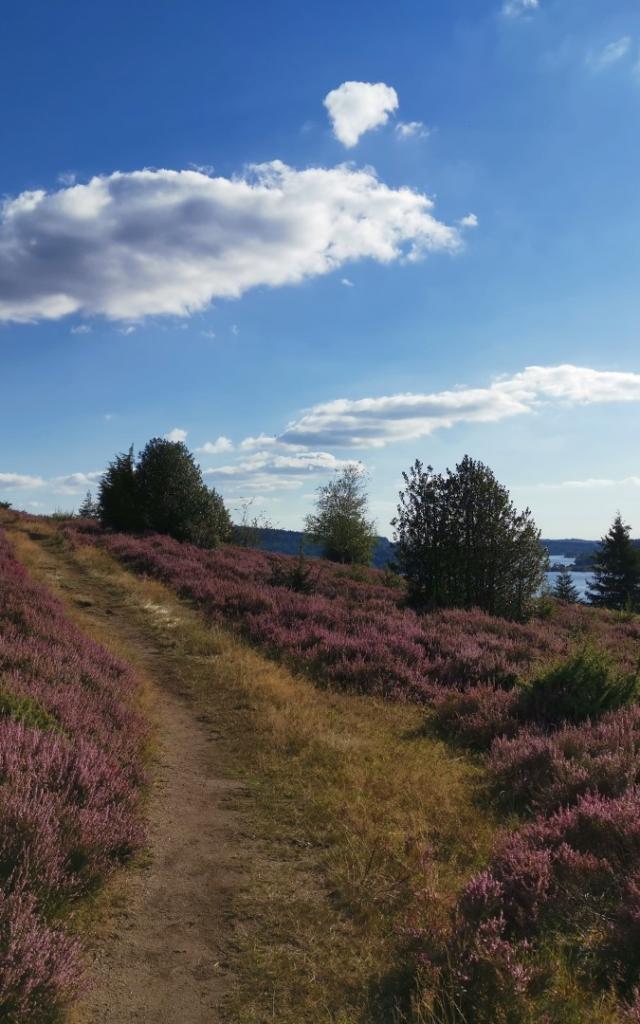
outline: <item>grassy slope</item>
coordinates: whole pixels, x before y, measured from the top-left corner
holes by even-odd
[[[229,954],[238,981],[228,1007],[228,1021],[245,1024],[272,1021],[350,1024],[400,1019],[396,1011],[407,1008],[408,979],[398,931],[415,905],[414,892],[428,885],[445,897],[456,892],[469,874],[485,861],[496,823],[475,802],[480,775],[474,764],[423,733],[421,712],[417,708],[386,705],[370,699],[317,691],[311,683],[266,659],[226,632],[209,628],[198,615],[159,583],[134,577],[97,549],[68,550],[48,524],[28,524],[28,530],[45,535],[41,543],[28,538],[25,527],[11,530],[20,559],[71,604],[75,617],[100,640],[137,665],[140,645],[162,646],[167,668],[194,707],[212,723],[229,775],[244,780],[247,796],[240,801],[245,827],[265,853],[251,865],[251,883],[237,895]],[[130,636],[119,637],[72,601],[78,592],[94,603],[122,602],[127,606]]]

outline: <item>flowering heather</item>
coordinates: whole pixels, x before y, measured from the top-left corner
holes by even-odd
[[[74,991],[80,978],[77,943],[65,936],[58,922],[70,898],[78,897],[97,884],[114,864],[130,855],[143,839],[137,804],[142,779],[141,746],[145,731],[141,719],[131,706],[136,687],[130,671],[66,620],[62,607],[45,589],[33,583],[12,556],[6,540],[0,534],[0,1018],[12,1022],[40,1021]]]
[[[139,537],[104,534],[92,529],[69,534],[82,543],[98,542],[118,558],[138,571],[160,579],[201,606],[212,620],[236,624],[249,639],[276,653],[287,655],[316,676],[338,687],[390,697],[429,701],[435,687],[510,686],[519,678],[527,678],[538,665],[557,661],[569,653],[579,635],[587,632],[600,644],[612,652],[622,667],[633,669],[633,651],[640,638],[638,623],[622,623],[607,613],[584,608],[563,607],[553,621],[510,622],[475,611],[448,610],[421,616],[405,606],[403,591],[384,585],[382,574],[372,569],[356,579],[344,568],[323,561],[313,562],[314,593],[302,595],[281,585],[282,567],[293,564],[291,557],[229,547],[208,551],[161,536]]]

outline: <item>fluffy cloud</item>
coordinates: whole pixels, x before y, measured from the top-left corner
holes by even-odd
[[[371,83],[347,81],[327,94],[324,100],[324,105],[327,109],[335,137],[347,148],[355,146],[362,134],[387,122],[390,114],[398,108],[398,97],[394,88],[382,83]]]
[[[502,9],[502,13],[507,17],[517,17],[523,14],[530,13],[539,8],[539,0],[505,0]]]
[[[195,449],[197,453],[210,454],[217,454],[234,449],[231,441],[228,437],[221,435],[213,442],[207,441],[202,446]]]
[[[10,473],[4,473],[0,472],[0,489],[29,489],[37,487],[41,487],[45,485],[45,480],[39,477],[24,474]]]
[[[459,220],[459,225],[464,228],[473,228],[477,227],[479,222],[476,214],[470,213]]]
[[[234,491],[245,489],[258,491],[291,490],[299,488],[311,477],[328,474],[352,464],[352,460],[344,461],[325,451],[301,452],[281,455],[268,451],[260,451],[240,462],[205,470],[203,475],[225,483]]]
[[[255,167],[243,178],[210,177],[197,171],[149,170],[113,174],[51,193],[28,191],[0,205],[0,321],[30,321],[56,319],[70,313],[99,314],[117,320],[135,320],[150,314],[186,315],[207,306],[214,298],[233,298],[258,285],[283,286],[332,271],[349,262],[369,257],[386,264],[405,254],[415,258],[428,251],[456,249],[461,244],[458,230],[435,219],[432,199],[408,188],[393,189],[380,182],[371,169],[357,170],[350,166],[297,170],[277,161]]]
[[[587,59],[588,65],[595,71],[601,71],[620,61],[629,53],[631,46],[631,39],[628,35],[610,43],[598,52],[590,54]]]
[[[418,438],[463,422],[496,422],[512,416],[532,412],[543,402],[552,401],[585,404],[614,401],[640,401],[640,374],[602,371],[569,365],[552,367],[530,367],[510,377],[504,377],[483,388],[463,388],[427,394],[403,394],[354,400],[341,399],[314,406],[299,419],[289,424],[279,439],[284,443],[363,448],[384,446],[390,443]]]
[[[164,435],[164,439],[173,442],[185,442],[188,436],[188,432],[181,428],[176,427]]]

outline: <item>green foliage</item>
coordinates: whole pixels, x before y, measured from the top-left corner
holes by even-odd
[[[630,527],[623,522],[619,513],[607,534],[602,539],[600,547],[596,554],[593,573],[594,577],[589,584],[589,599],[592,604],[620,610],[634,610],[640,608],[640,553],[630,540]]]
[[[220,496],[207,488],[203,481],[201,471],[185,444],[154,437],[147,444],[139,456],[135,472],[135,489],[143,527],[158,533],[167,534],[180,541],[188,541],[203,547],[214,547],[221,538],[217,530],[222,529],[224,537],[228,535],[230,527]]]
[[[565,603],[577,603],[579,600],[579,593],[573,582],[571,572],[567,566],[563,566],[557,573],[555,583],[553,589],[553,596],[558,600]]]
[[[411,598],[419,606],[429,608],[450,607],[479,608],[489,613],[522,619],[530,611],[533,599],[544,579],[548,556],[540,543],[540,535],[528,509],[517,512],[506,489],[499,484],[491,470],[482,463],[466,456],[454,471],[438,474],[417,460],[408,473],[403,474],[405,489],[401,492],[397,515],[392,524],[396,529],[397,560],[408,581]]]
[[[36,699],[25,696],[19,696],[9,691],[0,689],[0,719],[8,717],[29,727],[45,730],[58,730],[58,724],[56,720]]]
[[[318,488],[315,512],[306,517],[306,529],[311,538],[323,545],[323,555],[330,560],[344,564],[369,565],[376,540],[374,524],[368,517],[368,498],[363,477],[360,468],[354,464],[346,466],[343,471],[327,484]]]
[[[129,532],[141,529],[143,524],[136,486],[136,471],[133,445],[127,452],[118,454],[108,466],[100,482],[98,500],[99,517],[103,526],[120,531]]]
[[[94,501],[91,491],[87,491],[85,497],[78,510],[78,517],[85,519],[98,519],[100,514],[100,509],[98,503]]]
[[[251,515],[252,499],[246,501],[241,505],[242,513],[240,523],[232,526],[233,540],[238,546],[246,548],[257,548],[261,546],[263,531],[273,528],[271,522],[263,513]]]
[[[588,645],[568,659],[547,670],[529,683],[523,685],[523,697],[522,706],[525,714],[541,722],[552,724],[566,721],[575,723],[599,716],[603,713],[621,707],[636,697],[640,684],[640,672],[622,673],[608,653],[592,645]]]
[[[124,532],[134,532],[146,529],[209,548],[231,539],[232,524],[221,495],[214,489],[207,488],[194,458],[183,443],[154,437],[134,461],[133,445],[127,453],[120,454],[110,463],[100,483],[97,514],[104,526]],[[87,504],[90,512],[93,504],[89,493],[82,506]]]
[[[11,502],[2,500],[4,501],[0,501],[0,509],[5,510],[10,510],[12,506]]]

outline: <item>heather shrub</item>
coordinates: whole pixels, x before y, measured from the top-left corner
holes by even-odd
[[[53,596],[32,581],[12,556],[7,542],[0,533],[0,1019],[43,1024],[76,988],[80,972],[77,943],[65,937],[60,924],[72,901],[96,886],[115,865],[130,856],[143,840],[139,809],[139,789],[143,776],[141,752],[146,730],[132,704],[137,688],[130,670],[72,625]]]
[[[543,723],[580,722],[626,704],[637,694],[640,681],[637,669],[633,672],[621,672],[609,653],[590,644],[566,660],[543,672],[528,683],[523,689],[522,702],[523,715]]]
[[[445,735],[476,749],[487,749],[496,737],[513,737],[519,729],[518,709],[519,695],[517,691],[488,686],[477,686],[462,691],[441,687],[433,690],[431,700],[434,720],[439,730]]]
[[[502,801],[521,810],[552,810],[560,806],[575,803],[578,798],[588,792],[597,792],[604,796],[617,796],[640,781],[640,707],[632,706],[605,715],[599,722],[566,727],[549,734],[525,728],[511,738],[504,736],[494,741],[487,764],[492,792]]]

